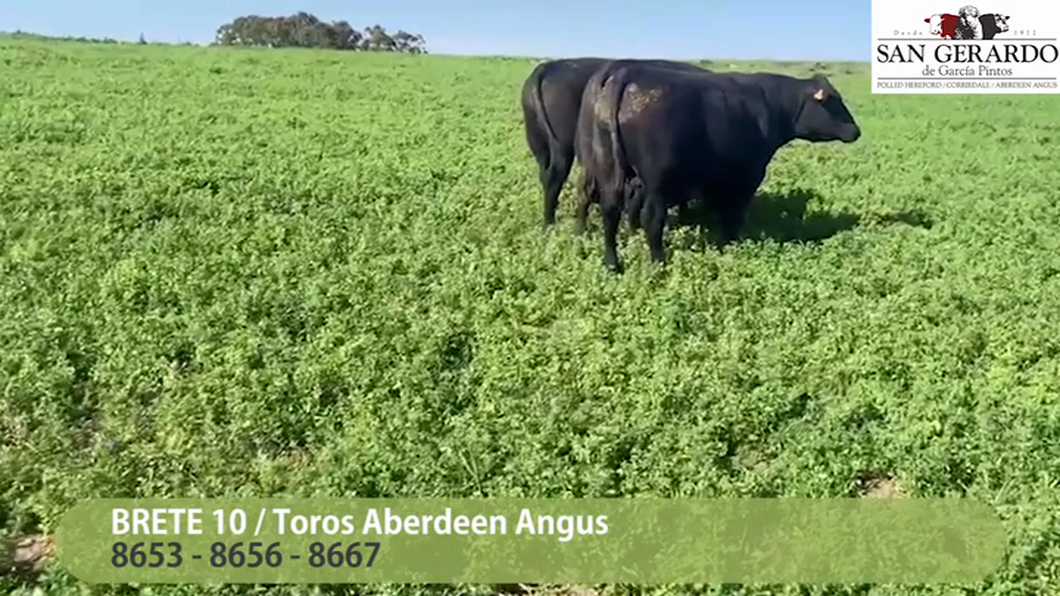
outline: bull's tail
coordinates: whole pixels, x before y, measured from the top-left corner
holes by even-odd
[[[550,167],[551,165],[553,149],[559,142],[558,138],[545,111],[542,88],[545,75],[551,67],[551,63],[543,64],[533,75],[531,98],[535,115],[538,125],[546,134],[548,145],[550,149],[549,153]]]
[[[614,177],[611,181],[614,186],[611,190],[618,196],[624,196],[626,188],[625,183],[626,175],[630,168],[628,164],[620,129],[619,116],[624,91],[628,81],[628,72],[626,68],[618,68],[603,78],[605,88],[606,82],[610,78],[611,87],[607,97],[607,105],[609,109],[608,120],[612,150],[613,173]]]

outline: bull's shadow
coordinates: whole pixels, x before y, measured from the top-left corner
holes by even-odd
[[[814,191],[803,189],[796,189],[780,193],[759,193],[754,198],[738,241],[770,239],[779,243],[819,243],[842,232],[851,230],[866,222],[869,218],[850,212],[807,212],[807,205],[820,199],[820,195]],[[915,211],[911,212],[899,212],[870,218],[876,223],[888,224],[897,223],[926,228],[931,228],[933,222],[924,212]],[[709,236],[715,238],[713,221],[708,215],[705,220],[699,209],[692,211],[686,219],[674,218],[673,224],[683,227],[705,223]]]
[[[741,235],[741,239],[762,239],[769,238],[781,243],[795,242],[814,243],[820,242],[842,232],[856,228],[860,222],[860,217],[854,213],[844,212],[812,212],[807,215],[807,208],[811,201],[820,201],[820,195],[813,191],[802,189],[796,189],[785,193],[761,193],[756,195],[749,211],[746,224]]]

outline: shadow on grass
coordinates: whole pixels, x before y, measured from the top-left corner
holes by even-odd
[[[886,225],[901,224],[930,229],[934,223],[927,214],[918,210],[880,215],[860,215],[848,212],[806,212],[809,202],[819,200],[820,196],[812,191],[798,189],[785,193],[762,193],[756,196],[749,211],[747,220],[740,236],[740,240],[755,240],[770,239],[782,243],[798,242],[807,243],[819,243],[840,233],[870,223]],[[699,222],[697,216],[692,216],[684,222],[673,221],[678,225],[694,225]],[[707,228],[713,227],[708,219]]]

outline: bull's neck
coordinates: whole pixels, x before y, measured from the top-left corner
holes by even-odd
[[[793,93],[788,80],[770,77],[762,86],[765,103],[768,107],[769,121],[767,137],[773,152],[775,152],[796,138],[795,123],[798,119],[803,104],[797,93]]]

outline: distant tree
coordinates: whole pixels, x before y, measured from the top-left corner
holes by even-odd
[[[374,51],[392,51],[395,46],[394,40],[390,35],[386,33],[385,29],[379,25],[375,25],[364,29],[364,39],[363,50]]]
[[[348,22],[343,20],[334,22],[330,25],[333,33],[333,38],[336,48],[355,48],[359,49],[363,40],[363,34],[351,26]]]
[[[249,46],[322,48],[352,51],[381,51],[417,54],[426,54],[426,42],[422,36],[399,30],[392,35],[378,24],[359,31],[345,21],[325,22],[313,15],[305,12],[299,12],[289,16],[271,17],[252,15],[241,16],[219,27],[214,41],[214,45],[244,45]]]
[[[426,54],[426,44],[425,40],[421,35],[409,33],[399,29],[391,38],[395,43],[395,51],[414,54]]]

